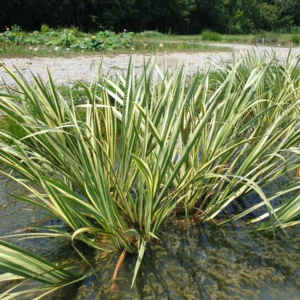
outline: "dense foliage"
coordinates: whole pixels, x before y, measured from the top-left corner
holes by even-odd
[[[164,33],[196,34],[207,28],[223,33],[237,34],[254,32],[260,30],[268,30],[281,29],[285,31],[293,31],[293,25],[300,26],[300,0],[212,0],[208,1],[204,0],[109,0],[102,1],[96,0],[78,0],[74,1],[68,0],[51,0],[47,1],[43,0],[1,0],[0,27],[18,24],[25,30],[38,30],[43,22],[53,28],[75,26],[82,30],[110,30],[122,32],[124,28],[136,32],[147,30],[157,30]]]
[[[24,32],[16,31],[13,27],[13,31],[8,30],[3,33],[0,33],[0,43],[5,43],[17,45],[35,45],[58,46],[69,48],[88,50],[107,50],[128,48],[133,46],[132,33],[123,32],[120,35],[110,31],[100,31],[95,35],[85,34],[75,29],[77,28],[67,29],[57,31],[49,29],[46,33],[34,31],[35,32],[27,34]]]
[[[134,282],[147,245],[154,238],[160,237],[161,226],[170,218],[189,225],[198,222],[214,222],[219,225],[240,219],[248,223],[257,223],[257,229],[271,232],[300,224],[300,183],[298,179],[300,170],[300,135],[299,116],[300,92],[299,59],[290,55],[279,66],[275,57],[258,57],[252,53],[214,72],[198,73],[189,78],[187,68],[161,69],[151,60],[145,63],[139,76],[130,62],[126,76],[120,73],[101,75],[90,85],[79,82],[77,87],[81,92],[80,101],[76,100],[72,89],[68,97],[63,96],[56,87],[50,74],[46,85],[38,76],[33,78],[32,84],[3,65],[3,69],[16,81],[13,88],[8,87],[0,95],[0,110],[23,130],[13,131],[8,127],[0,128],[0,162],[9,167],[9,171],[0,173],[15,181],[28,190],[28,195],[13,195],[15,199],[43,208],[53,220],[60,220],[66,226],[62,227],[42,225],[29,228],[36,231],[17,235],[21,237],[47,237],[68,239],[80,257],[85,259],[77,246],[79,241],[106,254],[117,250],[122,252],[118,265],[127,253],[139,253],[133,276]],[[64,285],[81,279],[64,269],[0,240],[0,270],[8,272],[0,275],[0,282],[28,278],[33,278],[56,289]],[[11,299],[4,297],[12,291],[7,289],[0,299]],[[269,187],[275,185],[276,189],[269,193]]]

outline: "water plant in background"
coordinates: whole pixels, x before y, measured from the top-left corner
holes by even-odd
[[[40,28],[41,33],[46,33],[52,30],[51,29],[47,24],[42,24],[41,26],[41,30]]]
[[[133,44],[132,33],[128,32],[124,32],[119,34],[109,31],[101,31],[94,35],[87,34],[79,32],[77,28],[73,28],[60,30],[55,30],[51,29],[46,25],[42,25],[41,32],[35,32],[28,34],[21,33],[18,31],[5,31],[4,33],[0,33],[0,43],[19,45],[38,45],[38,44],[46,46],[61,46],[65,48],[81,49],[86,50],[97,50],[95,51],[118,49],[124,49],[132,47]]]
[[[164,36],[165,35],[157,31],[144,31],[139,34],[139,35],[144,38],[163,38]]]
[[[203,30],[201,34],[202,40],[205,41],[221,41],[222,39],[222,35],[216,32],[209,30]]]
[[[67,30],[63,32],[63,33],[60,37],[59,41],[56,41],[52,44],[56,45],[60,45],[67,48],[71,46],[74,43],[75,39],[75,35],[73,31],[71,31]],[[49,45],[49,42],[48,43]]]
[[[124,32],[120,34],[117,34],[113,32],[109,31],[107,31],[101,32],[103,31],[97,33],[97,35],[92,36],[81,41],[79,40],[76,42],[70,45],[73,48],[77,48],[91,50],[98,50],[96,51],[105,50],[109,50],[129,48],[133,45],[132,34],[133,33]]]
[[[300,34],[293,34],[291,39],[292,39],[293,44],[295,44],[299,45],[300,43]]]
[[[14,43],[16,39],[16,35],[13,32],[9,30],[5,31],[4,33],[0,33],[0,42],[9,43]]]
[[[24,36],[25,34],[25,33],[19,25],[15,24],[11,26],[11,30],[15,35],[20,36]]]
[[[253,52],[236,60],[232,64],[210,72],[188,75],[188,67],[182,66],[173,70],[166,68],[160,69],[153,59],[145,62],[142,73],[137,75],[131,61],[126,74],[101,75],[90,85],[80,82],[77,86],[84,96],[80,103],[74,100],[71,88],[69,97],[62,97],[49,72],[48,85],[35,75],[31,84],[22,75],[3,66],[15,81],[18,90],[8,87],[0,95],[0,109],[22,128],[22,136],[18,136],[8,130],[1,129],[0,162],[13,169],[6,176],[20,184],[28,190],[29,196],[13,195],[16,199],[36,205],[46,210],[53,219],[61,219],[66,225],[66,231],[45,225],[42,232],[30,235],[38,237],[42,235],[67,238],[84,262],[85,258],[78,248],[76,243],[80,242],[105,253],[119,251],[120,256],[115,275],[127,253],[137,253],[138,258],[133,273],[133,284],[136,278],[147,244],[153,239],[159,238],[159,229],[171,214],[188,223],[213,221],[220,224],[241,218],[250,223],[260,222],[258,229],[272,231],[299,223],[299,198],[297,194],[279,202],[280,197],[300,191],[299,181],[294,179],[278,189],[277,193],[268,196],[263,189],[278,179],[291,174],[296,175],[296,170],[300,165],[299,86],[299,59],[289,56],[283,64],[279,65],[274,58],[258,57]],[[240,210],[232,210],[233,205],[251,193],[256,193],[259,200]],[[231,207],[230,215],[222,213]],[[4,256],[0,268],[5,261]]]

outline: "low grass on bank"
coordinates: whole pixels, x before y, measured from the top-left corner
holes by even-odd
[[[231,48],[226,46],[222,47],[197,43],[190,43],[185,41],[173,43],[175,42],[143,40],[134,40],[133,47],[125,49],[117,49],[98,51],[94,51],[74,49],[60,47],[57,49],[44,46],[34,46],[10,45],[0,45],[0,59],[11,58],[23,58],[46,57],[62,57],[87,56],[100,56],[98,55],[112,56],[122,54],[139,54],[152,55],[168,53],[181,52],[193,53],[200,52],[218,52],[231,51]]]
[[[242,35],[230,35],[218,34],[217,32],[205,31],[204,39],[202,34],[196,35],[160,35],[151,34],[151,40],[156,40],[171,41],[175,42],[184,41],[194,43],[209,42],[228,43],[240,43],[244,44],[257,45],[263,44],[270,45],[274,45],[287,46],[298,45],[298,37],[300,37],[300,34],[296,33],[292,34],[283,33],[279,34],[280,33],[265,32],[256,34]],[[147,35],[137,34],[138,37],[147,37]]]

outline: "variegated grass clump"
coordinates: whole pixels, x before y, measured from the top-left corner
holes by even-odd
[[[250,193],[257,193],[259,201],[253,206],[222,219],[222,223],[242,218],[266,206],[266,211],[255,218],[247,218],[248,222],[262,221],[259,230],[272,230],[298,224],[300,211],[300,195],[296,194],[278,203],[278,197],[298,191],[300,184],[296,179],[273,195],[267,196],[264,192],[264,187],[281,177],[294,172],[300,167],[299,86],[299,59],[289,56],[281,66],[272,58],[260,58],[251,53],[234,61],[232,66],[222,68],[218,71],[194,74],[191,79],[188,75],[188,67],[179,67],[172,71],[166,67],[162,70],[151,60],[145,63],[142,73],[137,76],[131,61],[126,75],[101,76],[89,86],[82,82],[78,83],[84,93],[84,103],[77,105],[72,96],[72,88],[67,99],[58,92],[50,73],[48,85],[34,75],[32,84],[3,65],[4,70],[14,78],[17,89],[8,87],[0,96],[0,109],[20,127],[23,133],[21,137],[1,129],[0,161],[11,168],[14,172],[4,174],[25,187],[29,193],[28,197],[15,195],[16,199],[37,205],[48,211],[50,215],[63,221],[69,229],[66,233],[47,227],[49,237],[64,237],[69,239],[76,250],[74,240],[80,240],[93,248],[105,251],[123,250],[122,260],[126,252],[138,252],[138,258],[133,276],[134,283],[148,240],[159,237],[160,225],[174,212],[180,217],[193,222],[218,221],[218,216],[230,205]],[[37,275],[16,273],[16,268],[9,263],[3,270],[25,277],[43,278],[43,270],[37,270]],[[54,269],[50,272],[60,272],[72,282],[74,278],[61,270]],[[1,252],[0,267],[8,260]],[[37,237],[47,235],[43,234],[31,234]]]

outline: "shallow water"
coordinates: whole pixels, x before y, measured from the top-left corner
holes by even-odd
[[[18,201],[8,194],[24,195],[28,193],[23,187],[16,183],[1,176],[0,181],[0,237],[16,234],[22,234],[27,232],[27,226],[32,226],[43,219],[49,217],[49,214],[45,211],[28,203]],[[5,241],[12,242],[20,247],[24,247],[28,250],[41,256],[48,259],[54,259],[58,260],[66,256],[66,255],[70,250],[69,241],[60,239],[32,239],[28,240],[13,238],[5,238]],[[54,225],[50,220],[48,225]],[[55,225],[61,225],[57,221]],[[48,224],[45,221],[43,225]]]
[[[295,230],[289,232],[289,238],[280,236],[275,240],[271,237],[267,237],[260,234],[247,233],[229,225],[224,231],[211,224],[184,227],[173,222],[160,235],[160,241],[152,243],[147,249],[136,285],[130,289],[132,275],[136,257],[129,255],[118,276],[118,292],[110,292],[110,280],[118,257],[115,257],[107,268],[98,273],[100,281],[91,278],[84,283],[75,299],[206,299],[300,299],[300,256],[299,231]]]
[[[127,256],[118,276],[118,291],[110,291],[112,274],[118,259],[117,255],[111,256],[105,261],[97,259],[97,252],[95,256],[98,280],[95,276],[88,277],[79,287],[74,287],[47,299],[72,299],[76,300],[111,299],[222,299],[300,299],[300,229],[287,230],[288,236],[281,234],[275,239],[271,236],[247,232],[237,223],[221,228],[213,224],[197,225],[193,226],[173,220],[164,226],[159,235],[160,240],[148,244],[144,259],[136,283],[132,289],[130,288],[136,256],[132,255]],[[1,177],[0,182],[0,236],[13,233],[44,218],[48,214],[28,204],[16,202],[7,192],[25,194],[24,190],[14,183]],[[68,240],[44,239],[25,241],[13,241],[19,245],[35,253],[53,261],[61,260],[74,254]]]

